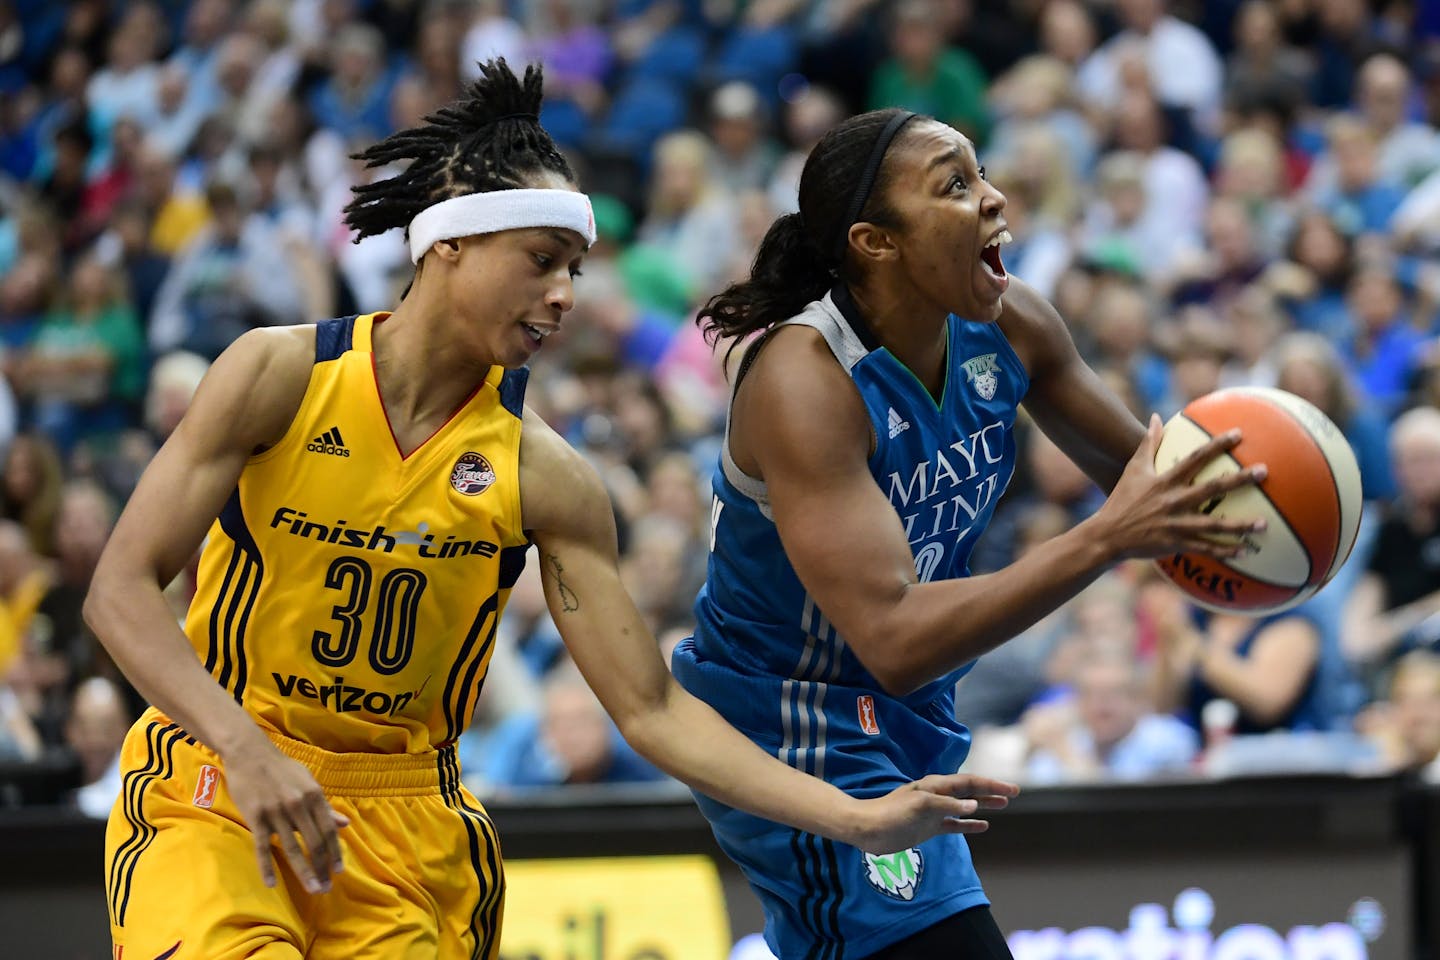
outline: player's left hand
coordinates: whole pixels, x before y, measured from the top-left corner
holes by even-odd
[[[989,821],[973,818],[979,810],[1002,810],[1021,789],[1016,783],[958,773],[949,775],[931,775],[905,785],[880,798],[860,801],[864,812],[850,844],[868,853],[887,854],[906,849],[938,834],[967,834],[984,832],[989,826]]]

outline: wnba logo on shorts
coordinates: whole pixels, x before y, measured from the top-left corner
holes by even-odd
[[[880,731],[876,717],[873,697],[869,695],[862,695],[857,697],[857,711],[861,729],[868,735],[874,736],[879,735]]]
[[[218,787],[219,777],[219,770],[214,766],[206,764],[201,767],[192,803],[196,806],[208,809],[212,807]]]

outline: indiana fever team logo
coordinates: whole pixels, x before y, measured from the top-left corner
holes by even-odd
[[[968,380],[982,399],[989,400],[993,398],[998,386],[998,366],[996,362],[997,355],[993,353],[974,357],[964,362],[962,366],[966,373]]]
[[[495,482],[496,476],[489,462],[481,455],[473,451],[462,454],[453,467],[450,481],[455,490],[464,495],[473,496],[481,494]]]

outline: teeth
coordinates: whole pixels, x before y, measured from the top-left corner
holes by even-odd
[[[990,242],[986,244],[986,249],[993,247],[997,247],[1001,245],[1011,243],[1013,240],[1011,233],[1006,229],[997,234]]]
[[[536,338],[542,340],[554,331],[543,331],[533,325],[527,324],[521,324],[529,333]]]

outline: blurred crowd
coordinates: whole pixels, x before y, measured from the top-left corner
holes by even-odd
[[[970,135],[1008,202],[1007,268],[1055,302],[1087,359],[1139,415],[1168,414],[1222,385],[1276,385],[1311,400],[1343,429],[1361,463],[1367,509],[1355,552],[1335,583],[1299,609],[1261,620],[1201,614],[1145,564],[1122,566],[979,664],[957,687],[957,713],[974,730],[973,770],[1040,783],[1305,770],[1417,771],[1440,780],[1440,6],[1404,0],[241,0],[0,0],[0,806],[49,798],[104,816],[116,792],[114,753],[141,703],[80,619],[80,601],[118,510],[218,353],[244,329],[392,308],[412,272],[399,232],[353,243],[340,218],[351,185],[392,171],[363,169],[349,155],[454,98],[482,58],[546,65],[544,121],[593,195],[599,238],[577,283],[577,307],[537,358],[527,400],[600,468],[617,507],[624,579],[666,651],[687,634],[707,548],[709,484],[724,420],[726,371],[691,322],[698,305],[745,271],[774,216],[794,209],[803,158],[827,128],[861,109],[897,105],[936,116]],[[570,662],[549,617],[532,563],[510,599],[474,724],[460,746],[467,781],[484,796],[570,784],[659,780],[622,742]],[[1104,497],[1044,436],[1022,423],[1022,463],[972,564],[977,573],[1000,568],[1080,520]],[[178,616],[189,602],[193,568],[168,588]]]

